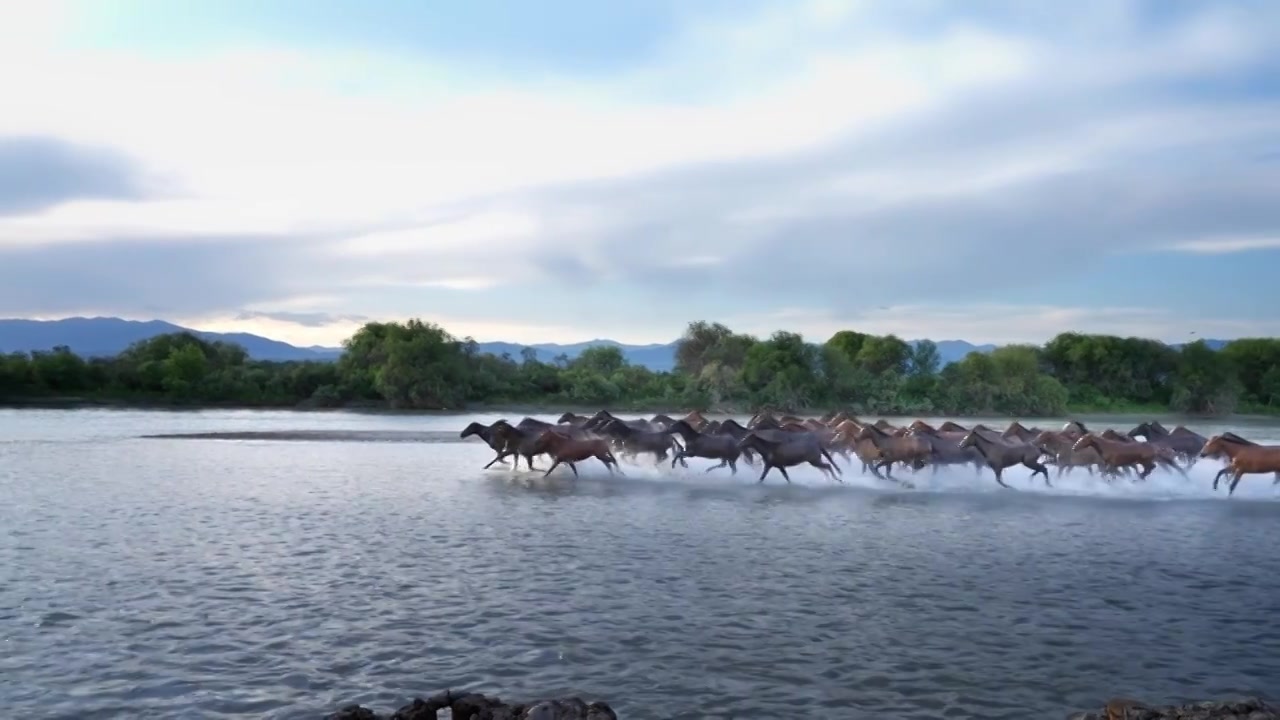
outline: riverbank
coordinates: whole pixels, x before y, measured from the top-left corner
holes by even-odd
[[[485,720],[617,720],[617,714],[604,702],[587,702],[577,697],[553,699],[511,704],[481,694],[446,691],[425,700],[418,698],[400,708],[392,715],[382,715],[364,706],[350,705],[328,715],[325,720],[435,720],[439,711],[449,708],[454,718],[475,718]],[[1068,716],[1068,720],[1280,720],[1280,710],[1257,698],[1239,700],[1198,702],[1180,705],[1154,706],[1130,699],[1112,699],[1096,712],[1077,712]]]
[[[1227,701],[1206,701],[1180,705],[1152,706],[1130,699],[1113,699],[1097,711],[1073,713],[1067,720],[1280,720],[1280,709],[1256,698]]]
[[[393,715],[382,715],[366,707],[358,705],[347,706],[327,716],[327,720],[382,720],[387,717],[393,720],[435,720],[441,710],[449,709],[453,718],[472,718],[479,720],[617,720],[617,715],[607,703],[597,701],[589,703],[577,697],[572,697],[538,700],[521,703],[506,703],[496,697],[489,697],[476,693],[457,693],[445,691],[427,699],[418,698],[400,708]]]
[[[462,409],[417,409],[395,408],[379,402],[351,402],[329,405],[321,405],[310,401],[287,403],[249,403],[234,401],[195,401],[159,398],[125,398],[114,396],[39,396],[0,398],[0,409],[107,409],[194,412],[206,410],[263,410],[309,412],[350,412],[380,414],[433,416],[500,413],[514,415],[543,416],[568,412],[591,415],[598,411],[600,407],[558,403],[550,400],[545,403],[473,403]],[[1183,419],[1188,423],[1229,420],[1233,418],[1272,419],[1280,417],[1280,408],[1268,413],[1261,408],[1249,408],[1250,412],[1242,412],[1225,415],[1196,415],[1180,414],[1158,406],[1125,406],[1109,405],[1105,407],[1074,406],[1068,409],[1064,417],[1153,417]],[[670,403],[615,403],[606,408],[612,412],[622,414],[685,414],[690,408],[676,408]],[[1035,421],[1034,417],[1008,415],[991,412],[946,413],[945,416],[959,420],[971,418]],[[743,405],[725,404],[702,411],[709,415],[752,415],[757,409]],[[900,413],[865,412],[869,417],[935,417],[945,415],[936,412]],[[831,410],[823,406],[799,410],[800,414],[817,415]]]

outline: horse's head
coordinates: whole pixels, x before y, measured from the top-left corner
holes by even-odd
[[[907,426],[910,430],[922,432],[929,432],[935,430],[932,426],[922,420],[917,419]]]
[[[1149,439],[1151,435],[1151,426],[1147,421],[1139,424],[1125,434],[1130,438],[1138,438],[1140,437]]]
[[[1078,451],[1092,447],[1097,448],[1098,444],[1098,437],[1090,432],[1086,432],[1077,439],[1072,445],[1072,451]]]
[[[571,423],[579,419],[579,416],[571,412],[565,412],[557,419],[557,424]]]
[[[957,423],[948,420],[940,425],[938,428],[939,431],[948,432],[967,432],[968,429]]]
[[[1222,456],[1225,451],[1225,446],[1228,441],[1223,435],[1215,435],[1207,441],[1199,454],[1201,458],[1214,458]]]
[[[483,437],[483,433],[488,429],[487,427],[478,422],[471,422],[460,432],[460,438],[464,439],[473,435],[478,435]]]
[[[978,432],[975,428],[967,433],[958,444],[958,447],[963,448],[968,448],[975,447],[979,439]]]

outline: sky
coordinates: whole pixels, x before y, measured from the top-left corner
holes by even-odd
[[[544,0],[540,2],[413,0],[0,0],[0,317],[110,316],[163,319],[202,329],[248,331],[302,345],[335,345],[368,320],[428,319],[460,337],[527,343],[609,338],[628,343],[670,342],[693,320],[713,320],[761,336],[785,328],[819,342],[841,329],[983,343],[1041,342],[1064,330],[1180,340],[1280,335],[1280,4],[1263,0],[1104,0],[1064,3],[1053,0]]]

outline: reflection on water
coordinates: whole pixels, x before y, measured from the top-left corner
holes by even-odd
[[[308,719],[347,701],[387,707],[449,686],[510,696],[584,693],[606,698],[627,718],[708,717],[1055,717],[1117,694],[1164,700],[1238,694],[1275,694],[1280,673],[1280,633],[1272,624],[1280,591],[1280,491],[1267,479],[1246,480],[1231,500],[1208,488],[1218,463],[1201,462],[1187,480],[1158,471],[1148,483],[1109,483],[1077,474],[1048,489],[1011,470],[1012,492],[966,469],[919,476],[911,492],[847,468],[843,487],[805,469],[758,486],[753,472],[704,474],[697,460],[688,471],[632,466],[622,479],[584,465],[582,480],[480,468],[492,456],[481,442],[448,442],[470,417],[227,412],[0,411],[0,674],[0,699],[12,714],[45,717],[244,714]],[[439,442],[242,441],[139,439],[154,433],[294,430],[432,434]],[[1261,442],[1280,442],[1276,426],[1253,423],[1241,432]]]

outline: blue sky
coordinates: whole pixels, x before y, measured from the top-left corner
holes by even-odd
[[[979,342],[1042,341],[1065,329],[1159,337],[1280,335],[1280,6],[1272,3],[1169,0],[1028,1],[698,0],[512,2],[233,0],[52,1],[0,4],[0,81],[7,107],[0,119],[0,315],[49,318],[75,314],[159,317],[213,330],[247,330],[303,344],[335,344],[365,319],[421,317],[483,340],[567,342],[605,336],[628,342],[669,341],[692,319],[717,319],[743,331],[797,330],[819,341],[842,328]]]

